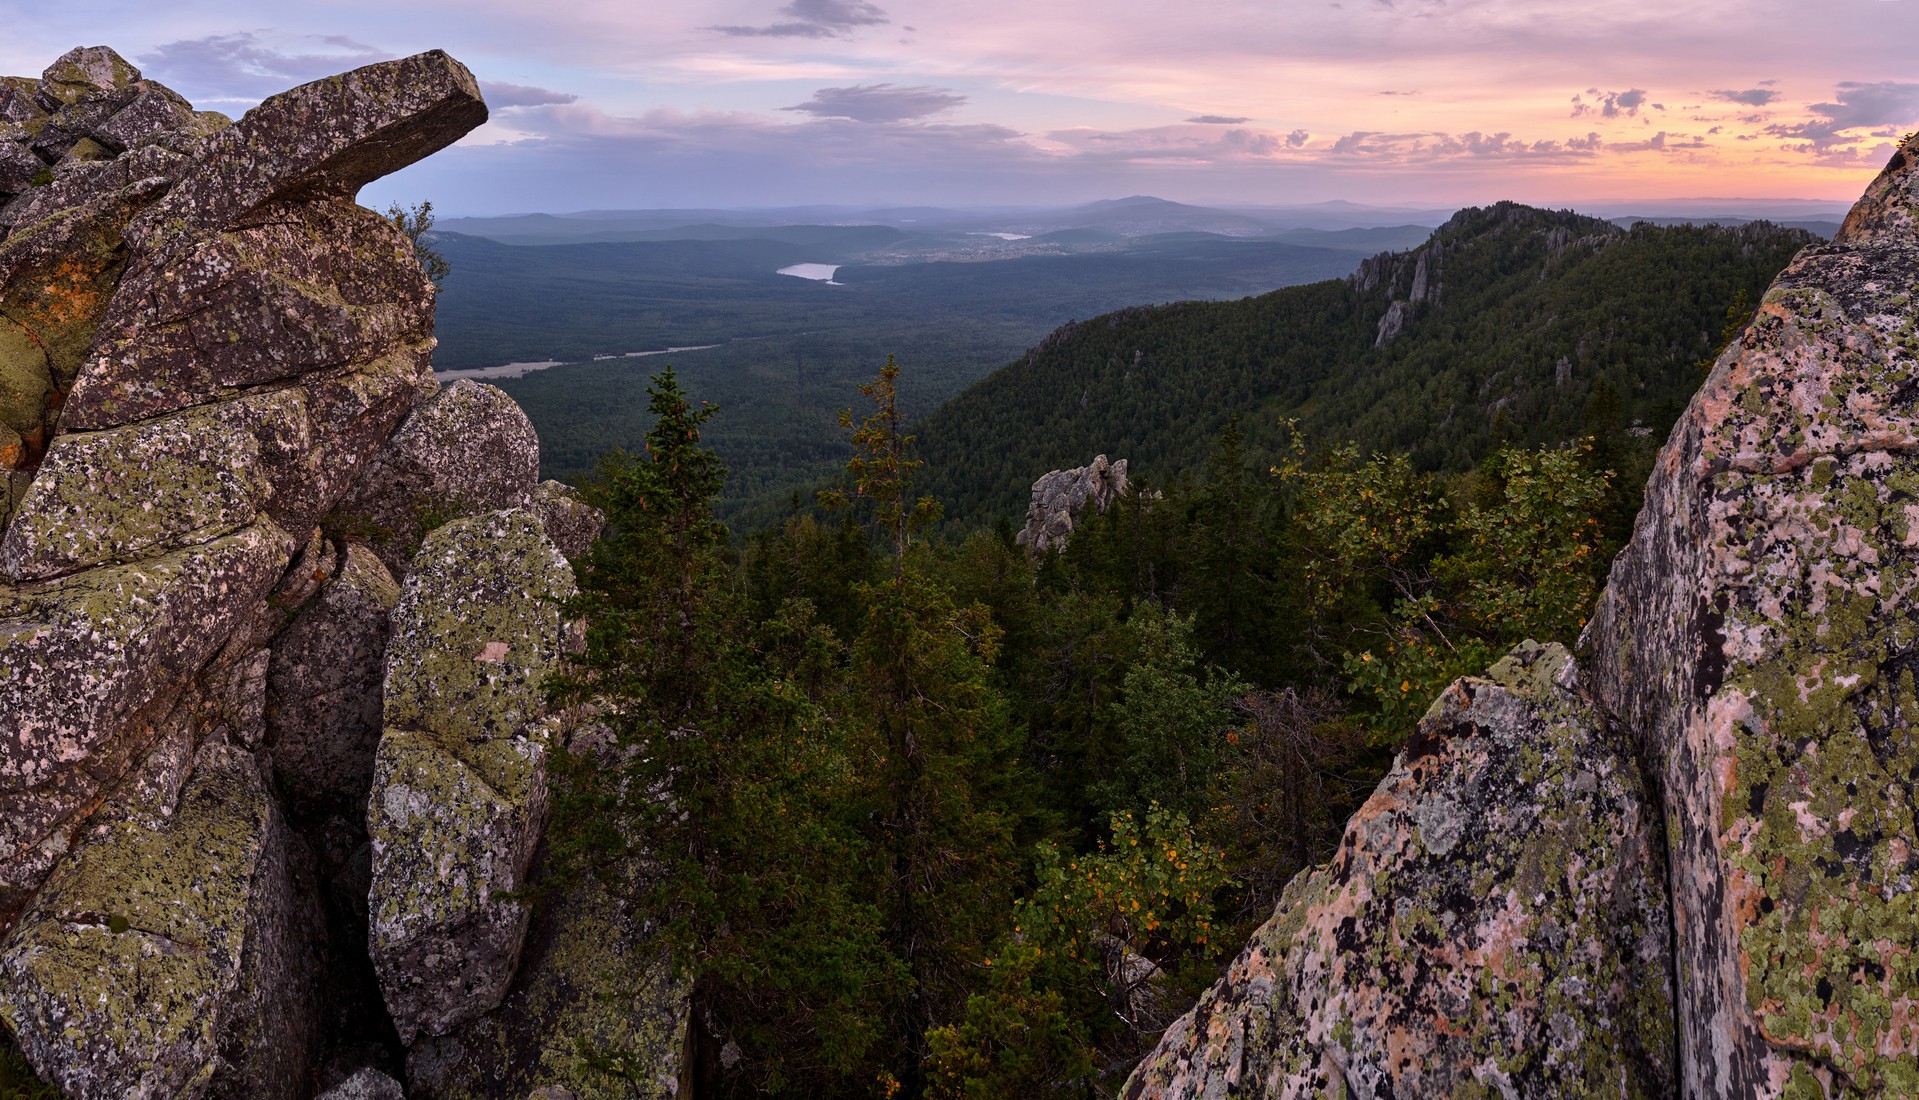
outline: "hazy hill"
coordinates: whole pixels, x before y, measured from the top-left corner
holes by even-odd
[[[1297,418],[1311,441],[1355,439],[1366,447],[1410,452],[1421,468],[1466,470],[1494,443],[1559,441],[1590,429],[1589,404],[1596,393],[1617,396],[1616,430],[1662,435],[1701,377],[1698,361],[1713,352],[1729,306],[1743,290],[1752,300],[1811,235],[1760,222],[1735,228],[1643,225],[1627,230],[1593,218],[1508,204],[1460,211],[1420,249],[1372,258],[1350,279],[1286,288],[1254,299],[1134,308],[1064,327],[1019,359],[958,396],[919,424],[926,485],[962,523],[1022,513],[1030,482],[1048,470],[1080,465],[1099,453],[1131,459],[1134,474],[1162,480],[1195,469],[1230,416],[1240,416],[1251,449],[1272,455],[1283,443],[1285,420]]]

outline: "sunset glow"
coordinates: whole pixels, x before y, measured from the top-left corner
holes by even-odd
[[[271,91],[369,61],[439,46],[468,63],[486,86],[494,120],[455,149],[380,185],[381,197],[431,196],[450,213],[814,203],[1047,203],[1146,193],[1192,202],[1296,203],[1333,199],[1431,206],[1512,198],[1545,205],[1697,196],[1850,200],[1919,118],[1919,80],[1908,49],[1919,23],[1917,0],[1668,4],[1633,0],[1583,7],[1537,0],[1346,0],[1312,3],[1038,3],[1007,0],[758,0],[560,3],[330,0],[286,10],[264,28],[257,7],[221,0],[150,6],[108,0],[40,9],[0,46],[0,70],[31,75],[72,45],[107,43],[202,106],[237,114]]]

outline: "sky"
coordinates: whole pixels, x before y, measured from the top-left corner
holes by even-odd
[[[1143,194],[1205,204],[1360,203],[1441,207],[1509,199],[1556,206],[1696,197],[1854,199],[1919,120],[1919,0],[632,0],[243,0],[0,0],[0,73],[33,75],[73,45],[108,45],[200,107],[238,115],[272,92],[369,62],[441,47],[474,70],[493,110],[490,121],[454,147],[367,188],[366,203],[432,201],[442,215],[839,203],[859,205],[1046,205]]]

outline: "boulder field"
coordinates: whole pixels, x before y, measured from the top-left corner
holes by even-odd
[[[39,1075],[73,1098],[519,1097],[632,1095],[587,1071],[570,1036],[596,1037],[651,1056],[655,1096],[676,1091],[685,1001],[645,928],[589,887],[561,893],[539,918],[511,895],[528,884],[544,825],[546,759],[570,743],[571,715],[550,712],[538,684],[577,635],[562,611],[600,518],[560,484],[537,482],[538,440],[522,411],[500,391],[466,382],[442,389],[431,376],[434,291],[406,234],[353,200],[361,186],[451,144],[488,116],[473,75],[439,51],[369,66],[274,95],[237,121],[199,111],[103,46],[66,54],[37,78],[0,79],[0,1025]]]

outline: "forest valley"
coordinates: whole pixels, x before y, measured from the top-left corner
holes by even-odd
[[[712,513],[726,470],[701,437],[716,408],[691,404],[670,368],[654,378],[644,453],[609,455],[586,489],[610,525],[579,571],[588,642],[575,670],[551,688],[560,702],[595,710],[607,733],[561,766],[543,888],[595,876],[659,922],[694,993],[688,1076],[695,1096],[1105,1097],[1271,910],[1292,875],[1329,854],[1344,824],[1440,689],[1525,638],[1573,643],[1634,514],[1656,440],[1623,430],[1617,401],[1602,387],[1587,404],[1591,435],[1566,445],[1498,449],[1465,474],[1422,474],[1405,458],[1293,435],[1284,459],[1255,468],[1230,420],[1198,475],[1129,492],[1101,516],[1084,515],[1066,550],[1031,561],[1006,521],[953,542],[929,537],[940,504],[915,494],[917,461],[897,403],[898,367],[891,362],[862,391],[869,409],[841,416],[854,448],[841,485],[776,526],[736,541]],[[646,1067],[587,1048],[598,1069],[639,1080]]]

